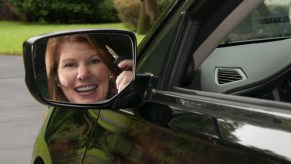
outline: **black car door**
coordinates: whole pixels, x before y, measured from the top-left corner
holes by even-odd
[[[121,109],[117,111],[101,110],[98,121],[94,128],[86,154],[83,160],[84,163],[102,162],[107,163],[275,163],[288,162],[290,155],[283,149],[273,148],[288,144],[286,140],[282,143],[272,141],[277,140],[276,136],[291,136],[283,122],[290,120],[288,115],[277,113],[273,109],[285,110],[291,106],[284,104],[278,104],[264,100],[199,91],[187,87],[190,83],[193,69],[206,58],[215,47],[213,45],[217,44],[225,34],[218,35],[215,31],[222,22],[227,19],[230,13],[238,6],[242,5],[255,7],[260,1],[247,1],[250,3],[239,1],[234,2],[226,1],[179,1],[160,22],[139,47],[139,52],[137,70],[139,74],[150,73],[153,79],[148,90],[139,106],[135,108]],[[270,137],[264,136],[264,142],[257,144],[249,142],[242,136],[249,135],[248,139],[259,140],[251,130],[258,131],[261,135],[272,133]],[[231,22],[237,24],[242,18]],[[191,57],[194,52],[195,56],[193,61]],[[269,144],[274,146],[265,146]],[[250,8],[245,14],[252,9]]]

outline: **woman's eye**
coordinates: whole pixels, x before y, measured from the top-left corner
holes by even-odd
[[[64,68],[69,68],[77,66],[73,63],[68,63],[64,65]]]
[[[93,59],[88,63],[91,64],[95,64],[100,63],[100,60],[98,59]]]

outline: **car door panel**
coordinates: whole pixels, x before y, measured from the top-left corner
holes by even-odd
[[[238,143],[237,135],[233,132],[240,127],[247,124],[240,121],[236,122],[224,119],[218,119],[209,115],[199,113],[194,110],[191,112],[187,112],[179,105],[169,106],[154,102],[149,102],[142,105],[134,111],[140,114],[141,119],[129,113],[108,111],[101,111],[99,119],[94,131],[85,157],[84,158],[84,163],[95,163],[101,161],[105,163],[194,163],[266,163],[281,162],[285,160],[274,157],[276,152],[271,152],[257,148],[255,150]],[[220,134],[216,132],[221,130]],[[219,128],[223,124],[223,128]],[[166,115],[163,117],[160,115]]]
[[[273,106],[269,105],[267,100],[256,100],[249,98],[243,98],[236,96],[191,91],[179,90],[174,91],[155,91],[150,98],[153,102],[157,102],[160,104],[167,104],[173,111],[173,115],[175,119],[174,113],[184,113],[185,118],[193,116],[193,114],[199,114],[201,117],[191,117],[200,120],[196,122],[192,119],[180,119],[185,124],[181,124],[180,129],[188,134],[204,134],[210,138],[214,138],[224,145],[233,146],[234,150],[237,149],[236,151],[251,150],[249,155],[253,153],[260,154],[256,157],[263,156],[267,159],[273,159],[275,161],[285,159],[290,160],[291,157],[288,149],[281,148],[291,146],[287,138],[291,137],[291,128],[290,124],[291,120],[289,114],[290,104],[273,104]],[[195,126],[195,124],[201,123],[200,128],[194,128],[194,131],[189,131],[187,127]],[[212,124],[215,132],[214,134],[212,128],[201,128],[204,126],[208,126]],[[169,128],[174,125],[168,124]],[[282,109],[279,114],[278,109]],[[281,158],[276,159],[277,156]],[[287,113],[285,115],[281,113]]]

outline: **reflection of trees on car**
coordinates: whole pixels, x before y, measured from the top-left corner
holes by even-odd
[[[255,163],[258,160],[248,154],[233,150],[228,148],[227,144],[219,141],[217,137],[205,136],[201,136],[201,133],[192,133],[191,137],[183,134],[183,131],[175,129],[175,131],[179,131],[182,133],[177,133],[168,128],[162,128],[153,124],[144,124],[142,121],[134,119],[130,117],[124,117],[120,114],[115,113],[111,111],[101,111],[97,126],[95,126],[92,135],[92,139],[87,150],[87,154],[84,158],[84,162],[93,163],[99,162],[112,163],[130,163],[134,162],[143,163],[170,163],[193,163],[193,161],[197,161],[205,163],[235,163],[248,163],[251,161]],[[173,124],[179,126],[179,122],[185,121],[194,124],[200,121],[210,121],[204,117],[200,117],[195,116],[192,118],[183,119],[183,117],[179,117]],[[239,123],[228,122],[224,122],[225,125],[222,130],[225,135],[233,133],[239,126]],[[210,127],[211,123],[208,127],[201,127],[201,129],[214,129]],[[193,122],[193,118],[198,120]],[[228,138],[232,138],[229,135]],[[246,149],[245,151],[251,151]],[[238,161],[237,159],[242,159]]]
[[[239,122],[232,121],[228,120],[220,120],[219,125],[222,137],[228,139],[226,140],[234,141],[238,141],[240,140],[236,137],[237,136],[233,134],[237,129],[243,126],[244,125]]]
[[[50,117],[50,121],[47,126],[47,130],[45,136],[45,140],[47,141],[48,147],[52,160],[56,163],[80,163],[83,157],[78,155],[80,152],[84,151],[87,144],[90,136],[90,132],[93,126],[94,119],[89,115],[88,110],[81,110],[77,109],[71,110],[61,109],[63,110],[54,110]]]

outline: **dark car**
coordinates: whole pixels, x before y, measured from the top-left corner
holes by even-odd
[[[24,60],[27,86],[31,93],[39,102],[48,105],[49,111],[36,141],[32,162],[37,163],[277,163],[291,163],[291,55],[290,0],[174,0],[165,11],[137,48],[135,35],[128,31],[109,29],[85,29],[59,32],[35,37],[24,42]],[[51,97],[47,58],[50,39],[74,36],[85,35],[96,38],[100,47],[107,47],[106,53],[123,59],[132,61],[132,66],[117,70],[116,79],[122,73],[133,73],[131,82],[121,90],[99,101],[86,103],[76,102],[66,94],[64,99]],[[74,88],[77,93],[87,96],[81,91],[97,89],[99,85],[91,85],[81,88]],[[63,66],[70,69],[77,67],[73,62]],[[89,61],[87,65],[95,64],[99,61]],[[55,78],[53,82],[59,82],[59,78]],[[80,53],[77,57],[83,57]]]

